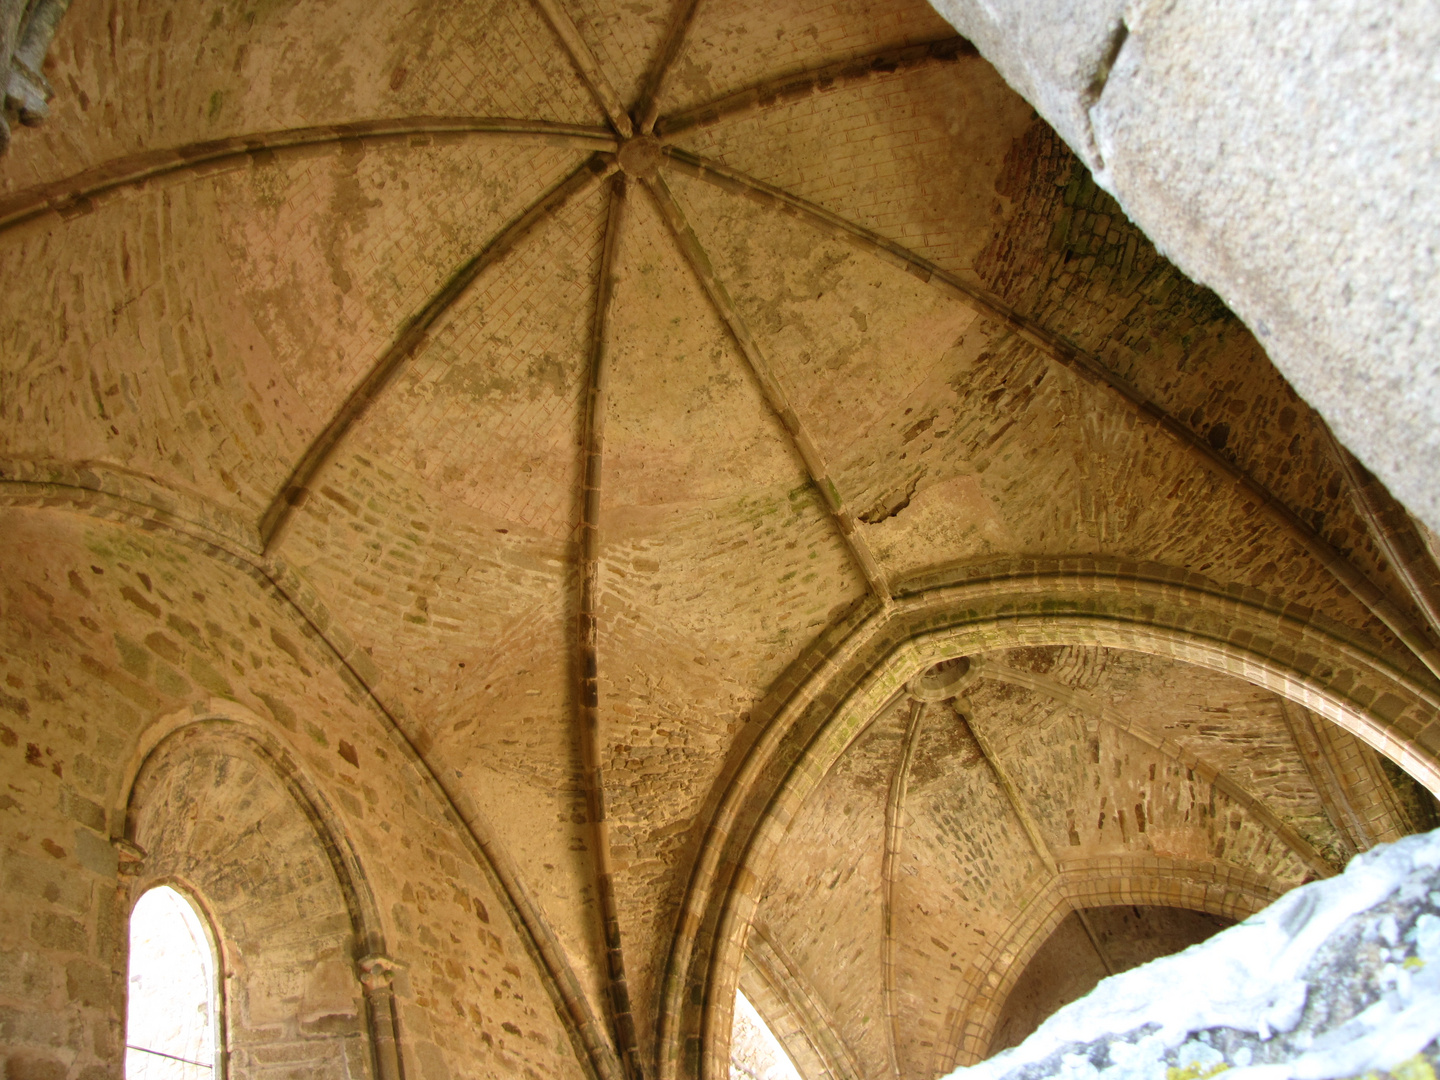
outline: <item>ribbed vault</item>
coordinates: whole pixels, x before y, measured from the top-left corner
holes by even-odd
[[[1437,574],[1421,533],[1290,390],[1237,320],[1158,257],[1022,100],[924,3],[682,1],[624,6],[577,0],[164,8],[75,2],[50,55],[58,95],[45,129],[16,137],[0,173],[0,272],[6,284],[0,475],[10,515],[88,512],[125,529],[163,531],[254,582],[356,690],[497,886],[588,1071],[608,1078],[722,1069],[733,993],[743,978],[784,1007],[830,1075],[929,1077],[982,1050],[1024,961],[1069,912],[1114,896],[1235,915],[1411,825],[1369,745],[1433,783],[1440,754]],[[966,696],[914,702],[899,690],[921,665],[954,654],[975,662]]]

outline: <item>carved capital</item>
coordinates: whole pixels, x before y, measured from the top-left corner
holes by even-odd
[[[395,973],[399,970],[400,965],[388,956],[376,953],[361,958],[357,961],[361,982],[369,992],[383,987],[387,989],[392,986]]]
[[[141,847],[129,840],[122,837],[112,839],[111,844],[116,851],[118,862],[118,873],[123,876],[133,877],[139,874],[143,869],[144,860],[148,853]]]

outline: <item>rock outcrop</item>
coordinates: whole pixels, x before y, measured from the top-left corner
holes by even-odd
[[[949,1080],[1195,1080],[1225,1072],[1228,1080],[1330,1080],[1387,1073],[1402,1080],[1434,1080],[1440,1048],[1440,834],[1439,830],[1380,847],[1354,859],[1343,875],[1298,888],[1258,914],[1199,945],[1102,982],[1090,995],[1059,1011],[1022,1044],[972,1068],[956,1070]]]

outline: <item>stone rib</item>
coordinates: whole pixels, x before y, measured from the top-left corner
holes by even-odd
[[[1272,492],[1109,369],[1099,359],[1021,315],[992,294],[953,275],[897,243],[802,198],[729,167],[673,147],[664,148],[668,165],[696,178],[793,215],[955,295],[989,319],[997,321],[1057,363],[1088,382],[1120,397],[1140,418],[1190,451],[1202,464],[1251,496],[1436,677],[1440,680],[1440,649],[1374,584]]]
[[[925,702],[911,697],[908,724],[900,757],[892,774],[885,809],[885,828],[881,875],[882,929],[882,992],[887,1023],[887,1044],[891,1074],[898,1079],[902,1075],[899,1061],[900,1021],[897,997],[895,911],[896,867],[903,838],[905,806],[910,768],[924,719]]]
[[[1043,836],[1028,806],[1022,798],[1008,773],[1002,766],[988,735],[973,722],[974,712],[968,702],[958,698],[955,703],[956,722],[968,729],[979,748],[988,768],[1025,833],[1033,851],[1048,872],[1052,881],[1058,882],[1060,877],[1059,865]],[[1072,909],[1107,974],[1114,974],[1113,966],[1092,924],[1082,908],[1075,905]]]
[[[583,449],[584,459],[580,498],[580,591],[576,641],[576,667],[579,686],[576,696],[576,722],[582,762],[582,783],[592,835],[592,854],[615,1038],[628,1077],[637,1080],[643,1075],[628,989],[614,883],[614,874],[605,804],[601,738],[598,711],[598,611],[600,547],[599,520],[609,359],[607,332],[615,297],[616,255],[626,207],[626,181],[623,173],[613,176],[592,328]]]
[[[1327,817],[1345,840],[1351,855],[1368,849],[1375,843],[1363,818],[1356,810],[1346,786],[1337,771],[1320,738],[1314,717],[1307,711],[1280,697],[1280,710],[1295,749],[1302,761],[1318,794]]]
[[[595,151],[613,151],[617,143],[607,129],[537,120],[476,117],[409,117],[260,132],[123,156],[63,179],[23,190],[0,202],[0,233],[52,212],[66,220],[93,212],[107,197],[155,179],[184,174],[205,175],[245,167],[248,161],[261,162],[270,154],[279,155],[329,145],[358,142],[367,147],[422,145],[434,137],[477,136],[538,142],[549,145]]]
[[[961,628],[969,640],[1101,644],[1190,663],[1322,706],[1327,699],[1345,702],[1342,712],[1370,717],[1380,734],[1370,736],[1429,789],[1440,790],[1433,752],[1440,746],[1440,696],[1430,681],[1351,641],[1325,618],[1244,586],[1221,587],[1193,572],[1101,556],[1006,559],[982,568],[951,567],[914,576],[887,609],[867,597],[833,637],[821,638],[776,684],[754,718],[760,727],[707,815],[707,828],[693,862],[668,959],[660,1015],[659,1076],[672,1080],[718,1042],[719,1028],[708,1019],[724,1003],[698,996],[707,979],[723,978],[757,899],[750,892],[772,864],[778,832],[799,810],[840,753],[836,734],[858,730],[839,718],[841,700],[862,726],[894,703],[889,683],[864,682],[877,657],[915,658],[907,643]],[[1402,720],[1376,715],[1368,705],[1392,692],[1414,705]],[[1224,637],[1214,637],[1191,622],[1194,614],[1229,626]],[[1123,600],[1118,609],[1081,615],[1095,597]],[[787,740],[804,731],[798,759]]]
[[[314,479],[355,424],[364,416],[375,399],[390,383],[404,362],[427,347],[429,331],[486,269],[504,257],[521,240],[615,168],[612,157],[595,155],[549,190],[489,242],[483,250],[463,264],[402,328],[393,342],[356,387],[292,469],[291,474],[262,516],[259,532],[267,555],[277,549],[293,510],[305,502]]]
[[[634,133],[632,123],[622,101],[573,21],[565,10],[560,0],[533,0],[552,28],[571,58],[582,82],[605,114],[613,129],[623,138],[628,138]]]
[[[668,28],[666,36],[658,53],[647,74],[645,83],[635,106],[634,111],[639,131],[646,134],[652,133],[655,126],[660,91],[663,87],[665,77],[684,46],[699,0],[678,0],[678,4]]]
[[[964,38],[954,37],[918,45],[889,49],[857,58],[833,63],[772,78],[732,92],[708,102],[661,118],[653,122],[654,134],[663,139],[670,139],[685,132],[836,89],[845,89],[870,80],[942,63],[952,63],[961,59],[978,58],[979,52]]]
[[[967,700],[956,699],[954,705],[956,722],[966,729],[974,739],[989,770],[1020,824],[1035,855],[1053,878],[1059,876],[1059,867],[1037,824],[1009,775],[1002,766],[987,733],[973,721],[974,711]],[[989,674],[989,668],[981,668],[982,674]]]
[[[783,424],[803,462],[811,480],[820,492],[846,543],[875,595],[888,604],[892,595],[883,571],[856,527],[854,516],[845,505],[832,479],[820,450],[792,408],[783,389],[691,227],[685,213],[659,174],[645,182],[674,238],[717,312],[730,330],[757,381],[768,404]]]
[[[1334,876],[1340,869],[1327,860],[1303,837],[1266,806],[1264,802],[1205,760],[1187,751],[1176,740],[1153,733],[1145,724],[1111,710],[1092,695],[1045,676],[1012,668],[992,662],[983,662],[977,666],[980,676],[1031,690],[1082,713],[1094,724],[1103,723],[1130,736],[1188,769],[1246,811],[1264,828],[1275,834],[1310,870],[1322,877]]]
[[[1418,535],[1408,514],[1369,471],[1340,443],[1328,426],[1323,426],[1349,487],[1352,501],[1431,632],[1440,634],[1440,578],[1423,541]]]
[[[794,1015],[803,1035],[823,1062],[828,1076],[822,1075],[814,1080],[864,1080],[854,1052],[844,1040],[833,1017],[795,962],[771,936],[763,925],[757,922],[750,925],[745,956],[758,976]]]

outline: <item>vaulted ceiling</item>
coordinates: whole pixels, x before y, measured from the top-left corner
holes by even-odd
[[[450,4],[74,2],[49,57],[52,116],[0,158],[0,474],[13,501],[102,493],[310,598],[353,649],[347,662],[449,792],[487,822],[596,1016],[614,1016],[617,977],[627,981],[635,1034],[618,1022],[617,1049],[647,1063],[668,1060],[659,1032],[708,832],[772,719],[838,637],[958,573],[1055,567],[1130,581],[1155,566],[1191,587],[1317,622],[1426,688],[1436,683],[1424,595],[1435,574],[1407,523],[1385,548],[1355,491],[1363,479],[1233,316],[1164,261],[1017,94],[923,2],[520,0]],[[1321,737],[1369,753],[1328,719],[1288,717],[1275,680],[1100,636],[1084,642],[1036,634],[1031,645],[998,637],[962,649],[976,661],[966,696],[919,704],[882,694],[819,773],[754,901],[768,956],[789,956],[863,1075],[934,1076],[989,1037],[957,1026],[1005,954],[989,949],[1036,895],[1158,903],[1085,876],[1106,859],[1167,860],[1190,883],[1243,880],[1251,901],[1325,871],[1406,819],[1376,794],[1370,830],[1342,819],[1308,748]],[[861,666],[902,686],[917,668],[878,654]],[[1052,905],[1023,929],[1038,943],[1065,911]]]

